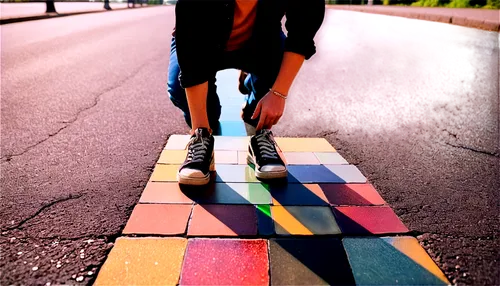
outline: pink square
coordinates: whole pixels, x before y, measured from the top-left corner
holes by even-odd
[[[400,220],[390,207],[386,206],[380,207],[369,206],[355,207],[348,206],[350,207],[335,207],[334,212],[335,218],[343,233],[348,235],[353,234],[382,234],[407,233],[409,230]]]
[[[269,265],[267,241],[260,239],[255,240],[241,239],[189,239],[181,274],[180,285],[269,285]]]

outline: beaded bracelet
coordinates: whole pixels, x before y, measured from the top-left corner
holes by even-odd
[[[284,95],[274,90],[270,89],[269,89],[273,94],[278,96],[286,100],[287,99],[287,95]]]

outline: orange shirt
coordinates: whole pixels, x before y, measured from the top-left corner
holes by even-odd
[[[255,22],[257,7],[258,0],[235,0],[235,6],[234,19],[232,31],[229,39],[226,46],[226,51],[233,51],[238,49],[242,47],[247,40],[251,37],[254,23]]]

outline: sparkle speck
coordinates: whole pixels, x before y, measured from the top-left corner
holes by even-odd
[[[93,271],[88,271],[87,275],[90,276],[92,276],[94,274]]]
[[[82,276],[80,276],[75,279],[77,280],[75,281],[80,282],[84,280],[84,277]]]
[[[16,254],[21,255],[23,254],[23,252],[19,252]]]
[[[158,265],[158,262],[155,262],[155,265]]]
[[[37,271],[38,269],[38,267],[36,266],[32,268],[32,271]]]

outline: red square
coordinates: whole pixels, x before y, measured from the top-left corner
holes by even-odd
[[[368,207],[365,206],[361,207],[334,207],[334,214],[337,222],[340,227],[343,234],[386,234],[405,233],[409,231],[405,225],[400,220],[390,207],[386,206],[382,207]]]
[[[181,274],[180,285],[269,285],[269,265],[267,241],[260,239],[255,240],[241,239],[189,239]]]
[[[192,205],[178,205],[156,204],[139,204],[136,205],[128,222],[123,231],[124,234],[154,234],[167,235],[184,234],[186,230],[187,222],[191,211]]]
[[[358,206],[381,205],[387,204],[386,203],[371,184],[320,184],[320,186],[328,200],[330,204],[338,206],[345,205]]]
[[[189,236],[228,236],[251,235],[257,235],[257,219],[256,208],[252,205],[195,205],[190,223],[189,222],[188,233]]]

